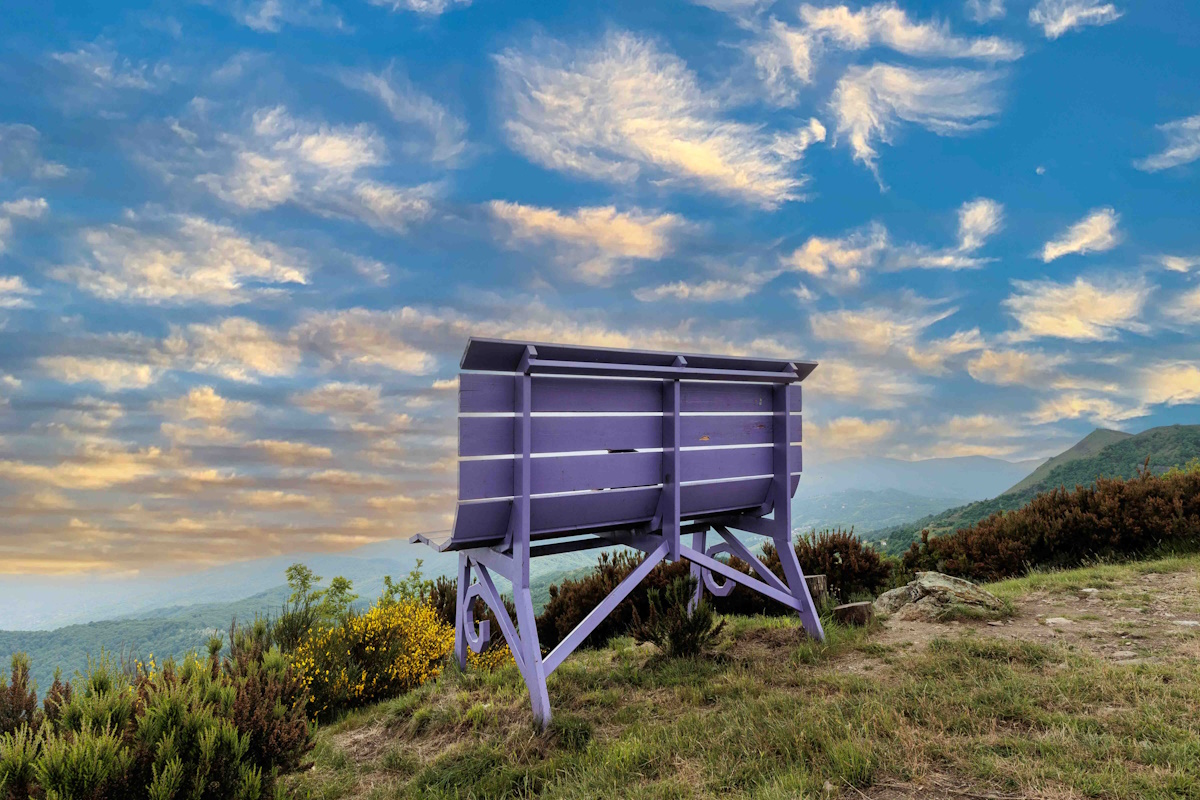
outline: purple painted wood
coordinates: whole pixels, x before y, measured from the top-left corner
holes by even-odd
[[[508,375],[462,374],[460,388],[460,502],[450,538],[420,536],[440,549],[461,549],[459,612],[456,619],[456,656],[463,662],[465,646],[480,639],[473,618],[462,610],[479,596],[493,609],[528,686],[535,717],[544,727],[551,719],[546,677],[662,558],[688,558],[710,591],[726,592],[733,584],[716,585],[715,574],[743,584],[798,610],[807,629],[817,638],[823,634],[791,545],[790,500],[799,478],[802,431],[800,383],[816,365],[778,360],[699,356],[473,339],[464,355],[463,368],[512,372]],[[534,617],[529,564],[533,556],[577,549],[606,541],[622,541],[645,551],[650,557],[543,660]],[[753,556],[722,524],[730,521],[771,536],[780,552],[787,580],[751,578],[710,557],[719,552]],[[517,620],[510,619],[488,570],[497,570],[511,580]],[[595,538],[532,547],[532,541],[599,533]],[[725,541],[705,549],[705,530],[716,524]],[[694,549],[681,545],[685,533],[696,533]],[[589,377],[550,377],[554,373]]]
[[[660,488],[638,488],[536,498],[532,501],[532,529],[536,533],[555,531],[565,532],[647,522],[654,516],[661,492]]]
[[[662,448],[662,418],[655,416],[596,417],[592,416],[534,416],[532,420],[532,452],[536,454],[607,450],[641,450]],[[771,444],[773,431],[771,416],[681,416],[681,447]],[[513,417],[465,416],[459,418],[459,456],[470,457],[509,454],[513,452]],[[801,441],[800,415],[793,415],[793,442]]]
[[[680,477],[682,481],[716,480],[748,476],[772,474],[772,449],[768,447],[741,447],[727,449],[689,450],[683,452]]]
[[[589,364],[621,364],[663,366],[672,366],[676,357],[683,357],[689,367],[700,369],[724,369],[771,372],[778,372],[794,367],[799,379],[805,379],[816,367],[815,363],[802,361],[702,354],[679,354],[672,352],[618,349],[573,345],[547,344],[471,337],[460,363],[461,368],[465,370],[516,371],[526,347],[532,345],[536,350],[538,360],[567,361]]]
[[[685,518],[696,515],[754,508],[762,504],[765,500],[771,484],[771,478],[753,478],[744,480],[715,484],[699,484],[685,485],[681,487],[681,513]]]
[[[555,417],[536,417],[532,418],[532,452],[536,454],[612,450],[658,449],[662,443],[662,418],[658,416],[608,417],[579,416]],[[507,454],[512,452],[513,417],[459,417],[459,456],[478,456]]]
[[[662,452],[622,453],[537,457],[530,460],[530,491],[533,495],[658,485],[661,480]],[[768,447],[738,447],[734,448],[685,450],[681,452],[680,481],[710,481],[772,474],[772,449]],[[465,460],[459,462],[459,496],[463,501],[513,496],[514,459],[497,459]]]
[[[681,381],[681,405],[683,413],[706,412],[747,412],[770,413],[772,408],[771,403],[771,386],[748,383],[739,384],[690,381]]]
[[[509,522],[512,504],[510,499],[485,503],[458,503],[451,541],[447,549],[456,550],[475,542],[485,542],[503,538]]]
[[[459,413],[513,413],[515,385],[514,378],[510,375],[491,375],[464,373],[459,375]]]

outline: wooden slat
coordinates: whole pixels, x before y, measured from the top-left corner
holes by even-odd
[[[540,376],[533,379],[533,412],[662,412],[662,382],[606,378],[565,378]]]
[[[770,413],[772,409],[772,387],[767,385],[748,384],[712,383],[682,381],[681,386],[682,412],[757,412]]]
[[[769,414],[760,416],[691,416],[681,417],[681,447],[732,445],[765,444],[771,443],[772,418]]]
[[[700,514],[754,508],[764,503],[771,485],[772,478],[757,478],[747,480],[716,484],[684,485],[681,489],[681,512],[685,517]]]
[[[540,494],[657,485],[661,479],[661,452],[640,452],[539,458],[531,459],[531,494]],[[510,459],[488,459],[484,460],[463,460],[459,462],[459,500],[471,500],[512,495],[514,461]]]
[[[512,504],[510,500],[502,500],[482,503],[458,504],[451,541],[447,549],[454,550],[503,539],[508,527]]]
[[[533,498],[531,511],[532,529],[535,533],[558,531],[564,532],[598,527],[636,524],[650,520],[656,511],[661,489],[656,487],[622,490],[602,491],[576,495]]]
[[[789,411],[793,413],[800,413],[802,410],[802,387],[799,385],[795,385],[790,395],[790,406]]]
[[[661,447],[662,418],[658,416],[628,417],[536,417],[532,418],[532,453],[555,453],[606,450],[641,450]],[[473,417],[459,417],[459,456],[478,456],[508,454],[513,452],[513,417]]]
[[[515,378],[510,375],[493,375],[466,373],[461,373],[459,377],[459,413],[511,413],[514,409]]]
[[[680,477],[682,481],[714,480],[757,475],[768,475],[772,473],[772,449],[768,447],[747,447],[739,448],[683,451]]]

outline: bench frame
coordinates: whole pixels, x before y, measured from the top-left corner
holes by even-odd
[[[535,720],[544,727],[552,720],[546,679],[662,561],[688,560],[698,583],[692,606],[707,592],[726,597],[738,583],[797,611],[808,635],[823,640],[824,633],[792,544],[791,511],[793,476],[800,469],[791,409],[799,407],[799,383],[817,365],[797,362],[751,362],[752,369],[704,365],[720,357],[674,356],[668,366],[640,351],[594,350],[607,360],[590,360],[589,349],[472,339],[462,364],[469,369],[472,346],[521,345],[515,375],[513,498],[509,526],[503,540],[478,547],[423,533],[412,538],[442,550],[458,549],[455,655],[460,668],[466,668],[468,648],[479,654],[491,636],[489,621],[474,619],[474,601],[479,598],[493,613],[529,690]],[[578,375],[661,379],[663,390],[662,491],[654,518],[634,527],[561,531],[548,542],[530,533],[532,383],[534,375]],[[680,512],[680,380],[750,381],[771,384],[773,427],[771,441],[773,474],[766,500],[760,507],[684,520]],[[641,563],[547,655],[539,643],[530,585],[530,561],[536,557],[619,545],[640,550],[645,556]],[[770,538],[779,555],[786,580],[780,580],[735,536],[735,530]],[[511,582],[516,621],[510,618],[493,576],[499,575]],[[749,564],[755,575],[743,574],[718,558],[721,554],[734,556]],[[576,359],[538,358],[539,347],[577,355]],[[628,353],[627,364],[612,361]],[[689,360],[700,362],[701,366],[689,367]],[[710,545],[709,531],[717,534]]]

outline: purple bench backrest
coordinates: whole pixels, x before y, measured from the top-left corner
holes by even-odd
[[[679,426],[679,509],[683,520],[730,512],[764,514],[773,476],[773,446],[778,433],[793,442],[791,491],[795,491],[800,469],[801,414],[799,384],[816,365],[792,362],[537,344],[534,366],[520,360],[528,343],[473,339],[464,354],[459,397],[459,501],[449,549],[486,546],[503,540],[510,525],[517,468],[520,381],[529,380],[529,475],[531,535],[536,538],[639,525],[655,519],[664,487],[664,434],[672,436],[674,384],[678,380]],[[777,397],[790,404],[786,425],[774,425]],[[471,370],[514,370],[505,375]]]

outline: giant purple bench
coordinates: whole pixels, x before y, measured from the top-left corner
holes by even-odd
[[[801,383],[817,365],[810,362],[613,349],[471,338],[462,359],[459,392],[459,471],[457,512],[451,532],[414,536],[440,551],[458,551],[455,655],[465,668],[468,648],[480,653],[490,634],[487,620],[476,622],[472,610],[478,597],[492,610],[529,689],[535,718],[544,726],[551,716],[546,679],[660,562],[686,559],[698,580],[697,602],[705,590],[725,597],[738,582],[797,611],[808,635],[823,640],[823,631],[791,542],[791,501],[801,470]],[[531,558],[616,545],[640,549],[646,558],[546,656],[538,640],[530,588]],[[779,552],[786,581],[765,568],[733,531],[769,536]],[[498,574],[511,581],[517,620],[511,620],[492,575]],[[719,555],[733,555],[751,565],[753,577],[730,567]]]

